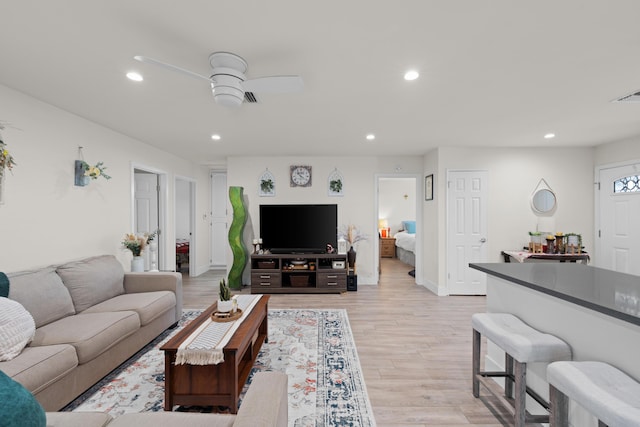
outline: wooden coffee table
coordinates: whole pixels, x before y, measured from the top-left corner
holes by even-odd
[[[233,413],[237,413],[239,395],[248,377],[263,342],[267,341],[268,320],[268,295],[261,295],[259,300],[248,315],[242,322],[223,350],[224,362],[213,365],[175,365],[176,354],[180,344],[216,310],[217,302],[207,309],[159,349],[165,352],[165,394],[164,411],[171,411],[174,405],[225,406]]]

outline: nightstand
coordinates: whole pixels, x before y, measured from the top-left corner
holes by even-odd
[[[395,238],[380,238],[380,257],[392,258],[396,258]]]

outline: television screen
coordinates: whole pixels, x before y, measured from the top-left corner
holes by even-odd
[[[289,205],[260,205],[260,237],[262,241],[262,248],[267,249],[274,253],[325,253],[327,244],[337,247],[337,204],[306,204],[302,205],[291,204]]]

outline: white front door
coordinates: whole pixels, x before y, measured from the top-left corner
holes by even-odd
[[[447,286],[449,295],[486,295],[486,274],[469,268],[469,263],[486,262],[487,221],[488,171],[449,171],[447,176]]]
[[[601,169],[599,179],[600,186],[599,193],[599,245],[596,256],[596,266],[625,273],[640,275],[640,197],[639,168],[635,165],[628,165]]]
[[[158,229],[159,219],[159,212],[158,195],[159,189],[158,178],[157,174],[135,171],[135,178],[134,194],[135,200],[135,217],[134,232],[137,234],[150,233]],[[149,250],[142,252],[145,259],[145,270],[149,270]],[[158,245],[158,259],[160,259],[160,245]]]
[[[212,204],[211,211],[211,231],[212,235],[211,242],[211,263],[212,267],[226,267],[226,251],[228,246],[227,225],[227,205],[228,195],[226,173],[222,172],[212,172],[211,177]]]

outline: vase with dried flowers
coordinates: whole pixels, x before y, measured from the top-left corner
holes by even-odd
[[[344,239],[350,246],[349,250],[347,253],[347,258],[349,269],[355,272],[356,253],[355,249],[355,245],[359,242],[368,240],[368,236],[360,231],[355,225],[349,224],[349,225],[341,227],[338,234],[338,239]]]

